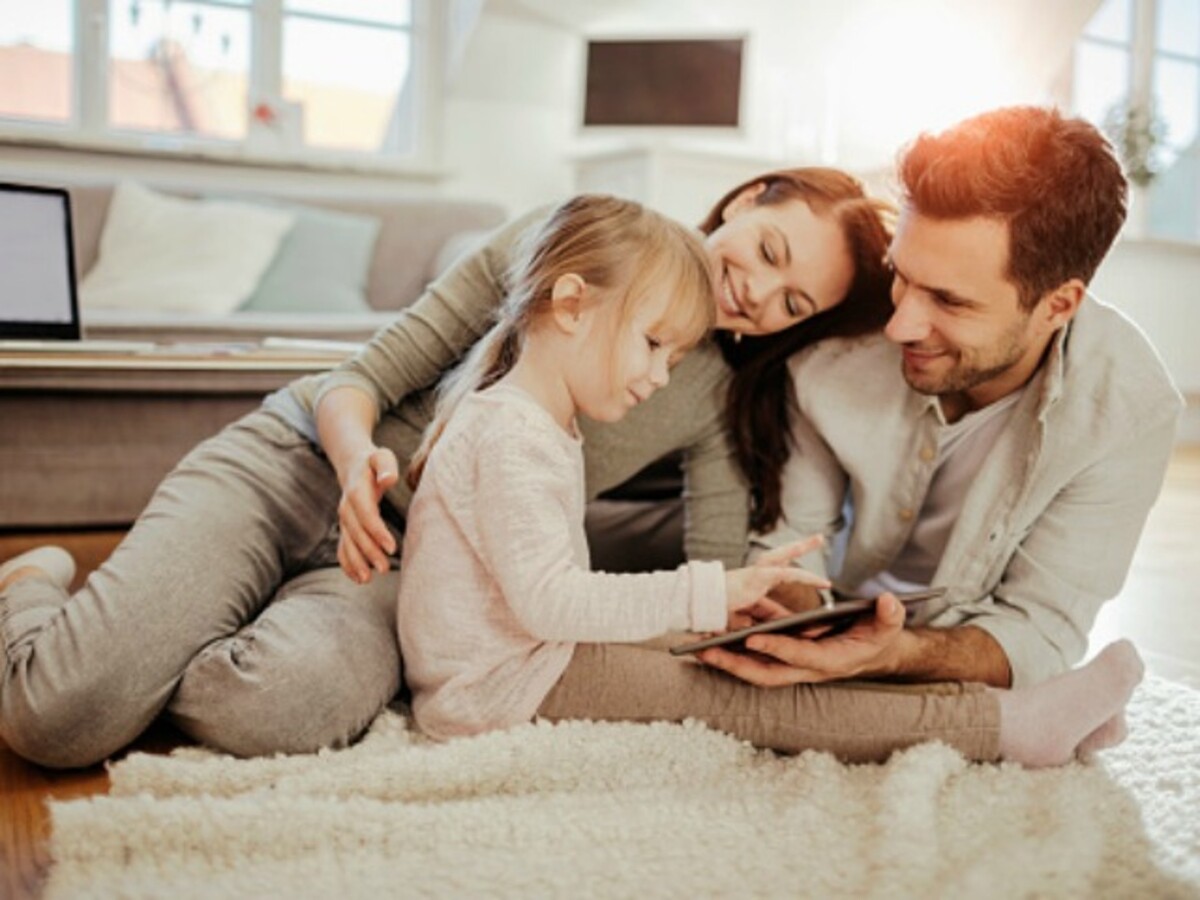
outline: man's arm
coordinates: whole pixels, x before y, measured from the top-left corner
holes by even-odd
[[[808,639],[779,634],[761,634],[747,638],[746,645],[753,655],[713,648],[698,655],[702,661],[751,683],[769,687],[850,679],[883,679],[905,681],[974,681],[1007,688],[1011,683],[1009,660],[998,642],[987,632],[969,625],[950,629],[904,628],[905,613],[903,607],[886,593],[878,602],[875,616],[861,622],[842,634],[825,638]]]

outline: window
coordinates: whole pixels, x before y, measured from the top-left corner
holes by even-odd
[[[1144,232],[1149,236],[1200,242],[1200,0],[1104,0],[1086,27],[1076,48],[1073,84],[1074,105],[1077,112],[1112,132],[1122,113],[1141,135],[1153,137],[1145,162],[1150,179],[1140,209],[1135,205],[1133,214],[1143,217]],[[1141,121],[1129,114],[1135,110]]]
[[[0,0],[0,137],[46,139],[72,144],[265,160],[393,163],[421,158],[431,128],[430,113],[437,106],[421,94],[432,65],[429,21],[440,5],[429,0]]]

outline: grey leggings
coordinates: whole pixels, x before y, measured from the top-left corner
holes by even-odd
[[[257,411],[194,449],[160,485],[149,505],[111,557],[72,598],[49,583],[32,580],[16,583],[0,597],[5,664],[0,680],[0,734],[16,753],[50,767],[91,765],[132,742],[164,708],[183,731],[201,741],[239,755],[300,752],[345,744],[360,734],[398,689],[400,666],[393,622],[398,577],[395,571],[358,587],[336,565],[336,506],[341,494],[331,467],[299,433],[269,413]]]

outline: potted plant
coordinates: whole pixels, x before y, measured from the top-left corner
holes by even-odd
[[[1105,118],[1103,128],[1113,143],[1132,188],[1129,212],[1125,230],[1126,237],[1143,238],[1149,233],[1149,205],[1148,188],[1165,167],[1161,152],[1166,136],[1166,124],[1154,107],[1153,101],[1139,102],[1129,99],[1112,106]]]
[[[1139,188],[1147,188],[1161,171],[1163,166],[1160,152],[1166,136],[1166,124],[1154,107],[1152,102],[1139,102],[1127,100],[1113,106],[1106,115],[1103,128],[1114,144],[1129,180]]]

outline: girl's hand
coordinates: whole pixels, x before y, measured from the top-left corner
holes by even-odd
[[[396,542],[380,515],[379,506],[384,493],[399,479],[397,458],[392,451],[373,446],[352,459],[341,479],[343,491],[338,507],[340,530],[338,562],[351,579],[360,584],[368,583],[373,572],[386,573],[390,566],[388,556],[397,552]]]
[[[763,554],[752,564],[757,567],[787,566],[799,558],[826,545],[823,535],[815,534],[774,549]],[[816,608],[822,605],[822,600],[815,587],[808,584],[781,584],[772,594],[772,599],[783,606],[787,612],[798,612]],[[819,587],[829,587],[827,583]]]
[[[760,561],[753,566],[726,572],[727,607],[730,613],[728,628],[743,627],[755,621],[775,618],[792,612],[789,608],[768,596],[783,586],[801,585],[817,589],[830,587],[830,582],[803,569],[791,566],[764,564]]]

